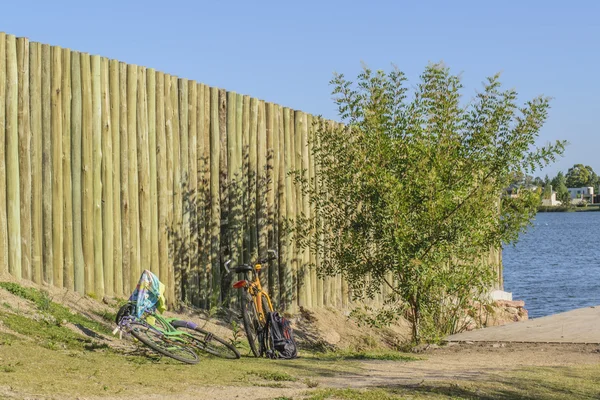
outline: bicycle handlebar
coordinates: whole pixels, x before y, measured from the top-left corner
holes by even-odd
[[[229,264],[233,261],[230,259],[224,263],[224,267],[228,274],[229,272],[230,274],[230,269],[228,268]]]
[[[277,258],[278,256],[277,252],[273,249],[272,249],[267,250],[268,257],[257,260],[257,262],[253,263],[254,265],[258,264],[262,264],[266,262],[268,262]],[[229,259],[224,263],[224,267],[228,274],[231,273],[229,266],[233,260]],[[241,265],[244,266],[246,265]]]

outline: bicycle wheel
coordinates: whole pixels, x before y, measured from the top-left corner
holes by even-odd
[[[129,325],[130,333],[141,342],[157,352],[182,362],[190,364],[196,364],[199,360],[198,355],[195,353],[190,344],[176,342],[171,340],[164,334],[157,330],[139,322],[131,322]]]
[[[274,343],[272,338],[269,332],[269,323],[268,319],[269,317],[269,313],[272,313],[273,311],[272,307],[269,306],[269,303],[264,293],[261,297],[262,310],[265,318],[265,323],[262,338],[263,344],[262,346],[263,352],[266,352],[266,357],[273,358],[274,347]]]
[[[244,327],[251,350],[255,357],[260,357],[261,354],[260,349],[259,335],[262,330],[262,328],[258,318],[258,314],[251,295],[246,291],[244,291],[242,297],[242,314]]]
[[[175,320],[170,323],[179,330],[183,331],[192,336],[192,344],[196,346],[199,349],[215,356],[230,359],[240,359],[240,354],[236,348],[225,340],[199,327],[195,324],[190,322],[178,320]]]

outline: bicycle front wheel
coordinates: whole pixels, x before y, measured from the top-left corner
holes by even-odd
[[[190,344],[170,340],[168,336],[157,330],[145,324],[137,322],[131,322],[129,325],[130,333],[141,342],[159,353],[185,363],[192,364],[198,363],[199,359],[197,355]]]
[[[192,340],[192,344],[199,349],[215,356],[230,359],[239,359],[240,355],[237,349],[232,344],[221,338],[199,327],[195,324],[190,322],[178,320],[175,320],[170,323],[179,330],[183,331],[190,335]]]
[[[262,331],[262,327],[259,320],[257,311],[251,295],[245,290],[242,295],[242,314],[244,327],[250,348],[255,357],[260,357],[261,354],[260,349],[259,335]]]

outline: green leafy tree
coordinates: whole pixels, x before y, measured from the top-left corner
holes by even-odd
[[[312,149],[318,173],[316,179],[308,179],[303,171],[296,171],[295,182],[301,185],[315,211],[310,218],[302,215],[293,222],[295,237],[300,246],[313,248],[321,260],[321,274],[344,274],[356,299],[373,296],[384,283],[389,289],[385,306],[371,321],[388,322],[403,315],[411,322],[414,341],[434,340],[461,328],[463,315],[475,298],[487,292],[497,277],[497,267],[486,256],[492,248],[516,241],[536,212],[540,196],[534,191],[521,190],[517,198],[501,197],[516,173],[525,176],[553,161],[564,149],[563,141],[536,149],[534,143],[547,116],[548,98],[538,97],[519,106],[515,90],[502,90],[498,75],[489,78],[483,90],[466,106],[461,103],[461,80],[442,65],[428,65],[413,93],[409,93],[404,74],[395,68],[389,73],[364,68],[356,84],[337,74],[332,81],[333,93],[344,125],[337,128],[318,120],[312,140]]]
[[[549,184],[548,184],[543,187],[542,199],[550,199],[552,194],[552,186]]]
[[[566,175],[566,183],[567,187],[572,188],[592,186],[593,187],[597,186],[598,182],[598,177],[590,166],[585,166],[582,164],[575,164],[571,169],[570,167]]]
[[[560,170],[552,180],[553,189],[557,194],[557,200],[561,201],[562,205],[568,206],[571,204],[570,199],[570,195],[567,188],[566,183],[566,178]]]
[[[551,184],[551,182],[548,175],[546,174],[544,178],[544,182],[543,180],[544,186],[547,186]]]

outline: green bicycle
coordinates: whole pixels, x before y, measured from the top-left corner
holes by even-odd
[[[119,309],[116,319],[117,327],[113,333],[120,331],[131,335],[144,344],[159,353],[188,364],[195,364],[199,362],[198,352],[203,351],[216,356],[231,359],[240,359],[240,354],[233,345],[213,334],[201,328],[193,322],[179,320],[175,318],[166,318],[153,311],[147,311],[139,318],[135,314],[136,304],[129,301]]]

